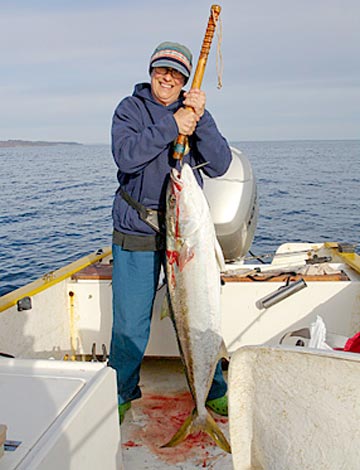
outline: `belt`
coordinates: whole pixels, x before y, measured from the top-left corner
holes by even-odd
[[[120,194],[123,199],[133,208],[137,211],[141,220],[142,220],[157,232],[160,233],[164,233],[165,229],[165,213],[157,210],[148,208],[136,200],[131,196],[124,190],[120,187]]]

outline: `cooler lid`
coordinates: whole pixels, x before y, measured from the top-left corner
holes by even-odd
[[[71,401],[85,385],[90,376],[83,371],[75,370],[81,366],[75,366],[59,361],[44,361],[20,360],[17,364],[16,360],[9,361],[0,359],[0,412],[1,422],[7,426],[6,444],[14,440],[14,450],[8,450],[6,445],[4,454],[0,459],[0,470],[11,470],[16,468],[37,442],[46,432]]]

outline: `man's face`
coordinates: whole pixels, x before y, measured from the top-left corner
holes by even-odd
[[[181,90],[185,83],[185,77],[177,71],[173,69],[165,67],[154,67],[151,73],[151,90],[154,97],[158,102],[166,106],[170,105],[178,99]]]

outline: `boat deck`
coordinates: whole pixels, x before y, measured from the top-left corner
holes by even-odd
[[[121,427],[122,454],[124,470],[154,469],[158,470],[179,468],[183,470],[201,468],[228,470],[233,469],[232,456],[226,453],[216,446],[208,436],[201,433],[190,436],[184,442],[173,448],[161,448],[175,433],[193,409],[193,403],[186,382],[180,359],[168,358],[154,358],[146,357],[142,365],[140,386],[142,390],[142,398],[133,402],[132,407],[126,414],[124,422]],[[228,419],[220,417],[214,414],[214,418],[228,439]],[[224,371],[225,378],[228,373]]]

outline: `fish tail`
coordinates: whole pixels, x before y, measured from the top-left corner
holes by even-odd
[[[169,442],[160,447],[173,447],[179,444],[187,438],[191,433],[198,431],[202,431],[209,435],[218,446],[226,452],[231,453],[231,448],[227,439],[209,412],[208,411],[205,419],[199,420],[197,409],[195,408]]]
[[[170,440],[170,441],[160,447],[173,447],[177,445],[187,438],[190,434],[196,430],[194,423],[196,420],[198,415],[197,412],[196,407],[192,412],[187,418],[180,428],[174,435]]]
[[[208,434],[218,446],[226,452],[231,454],[231,448],[229,443],[227,439],[209,412],[207,414],[204,428],[201,429]]]

